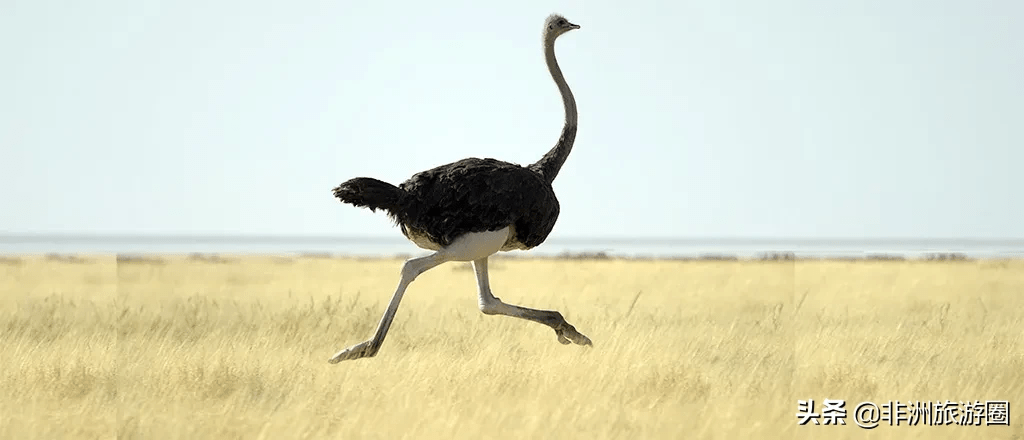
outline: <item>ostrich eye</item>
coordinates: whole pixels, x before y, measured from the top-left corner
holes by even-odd
[[[559,20],[557,24],[560,25],[565,25],[565,20]]]

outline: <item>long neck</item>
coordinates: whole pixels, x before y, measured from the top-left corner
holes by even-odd
[[[565,121],[558,143],[539,160],[528,168],[538,173],[550,184],[554,180],[568,156],[573,146],[577,130],[577,112],[576,105],[573,95],[562,74],[554,53],[554,39],[545,40],[544,50],[546,63],[553,79],[557,86],[563,100],[565,115]]]

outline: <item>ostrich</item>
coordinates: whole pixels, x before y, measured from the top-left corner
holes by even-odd
[[[330,363],[375,356],[386,336],[405,291],[417,276],[430,269],[450,261],[472,262],[477,281],[479,310],[488,315],[504,315],[534,321],[551,327],[562,344],[592,345],[590,339],[580,333],[556,311],[538,310],[505,303],[491,293],[488,276],[488,257],[500,251],[527,250],[540,245],[551,232],[559,214],[559,205],[552,187],[552,183],[573,147],[577,128],[577,112],[574,98],[560,70],[554,52],[555,38],[581,27],[554,13],[544,21],[543,46],[547,67],[561,94],[565,112],[565,121],[558,143],[539,160],[526,167],[493,159],[468,158],[418,173],[398,186],[368,177],[353,178],[333,189],[334,195],[343,202],[359,207],[384,210],[400,228],[403,235],[419,247],[433,252],[428,255],[407,260],[403,265],[399,284],[371,339],[341,350],[330,359]]]

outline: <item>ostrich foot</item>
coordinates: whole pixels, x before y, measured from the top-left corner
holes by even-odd
[[[369,340],[352,346],[340,351],[327,361],[330,363],[335,364],[345,360],[352,360],[369,357],[373,357],[377,352],[379,348],[379,344],[374,344],[372,340]]]
[[[585,346],[593,346],[592,341],[586,336],[580,333],[571,325],[567,323],[564,323],[554,328],[559,342],[564,345],[572,343]]]

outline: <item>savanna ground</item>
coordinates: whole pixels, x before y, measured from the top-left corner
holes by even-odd
[[[477,310],[474,276],[466,264],[447,264],[421,275],[408,292],[378,357],[330,365],[325,361],[338,350],[370,336],[397,283],[401,260],[250,257],[207,259],[168,257],[116,261],[113,257],[50,258],[25,256],[0,259],[0,438],[243,439],[558,438],[952,438],[1022,439],[1024,423],[1024,261],[651,261],[543,259],[495,259],[490,266],[495,294],[510,303],[558,310],[595,343],[593,348],[560,345],[548,327],[507,317],[484,316]],[[853,406],[862,401],[946,401],[1009,400],[1011,426],[882,426],[868,431],[853,424]],[[818,413],[824,398],[847,400],[847,426],[798,426],[797,399],[813,399]]]

